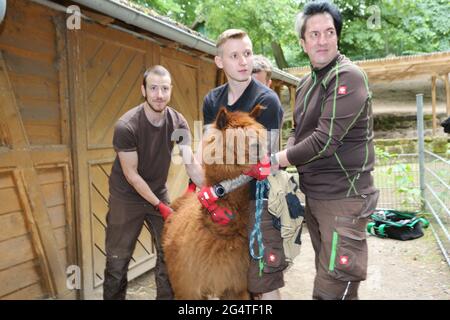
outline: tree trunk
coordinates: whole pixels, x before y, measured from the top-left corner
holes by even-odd
[[[284,56],[283,50],[279,42],[272,41],[271,44],[273,56],[274,56],[277,66],[279,69],[288,68],[289,66]]]

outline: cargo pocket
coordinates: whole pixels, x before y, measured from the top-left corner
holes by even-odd
[[[337,217],[335,231],[333,232],[331,254],[329,264],[329,272],[335,279],[343,281],[361,281],[366,279],[367,273],[367,268],[368,254],[365,227],[368,219],[355,219],[343,217]]]
[[[285,269],[288,265],[283,247],[283,240],[280,231],[275,228],[270,220],[268,221],[262,221],[261,226],[263,236],[264,250],[264,267],[263,269],[264,273],[272,273],[281,271]]]
[[[283,271],[288,265],[284,252],[283,248],[281,247],[273,246],[273,245],[265,248],[264,255],[264,267],[263,269],[264,273],[271,273]]]

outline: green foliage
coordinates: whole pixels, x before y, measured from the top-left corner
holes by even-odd
[[[341,9],[344,21],[340,42],[340,52],[355,60],[382,57],[390,55],[401,55],[450,50],[450,5],[447,0],[335,0],[336,5]],[[263,54],[273,59],[271,43],[278,42],[283,49],[285,58],[290,66],[308,65],[308,58],[300,49],[294,30],[294,23],[296,15],[309,0],[279,0],[275,1],[263,0],[131,0],[145,6],[188,26],[193,26],[195,22],[204,22],[204,34],[214,41],[221,32],[229,28],[242,28],[248,32],[253,42],[255,53]],[[375,12],[379,12],[380,22],[379,28],[372,29],[368,23],[375,16]]]

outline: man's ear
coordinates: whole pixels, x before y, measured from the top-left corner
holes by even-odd
[[[144,86],[142,83],[141,88],[141,92],[144,98],[146,97],[146,91]]]
[[[222,58],[219,56],[215,56],[214,60],[216,65],[219,69],[223,69],[223,65]]]
[[[270,78],[267,83],[267,86],[270,88],[272,84],[272,80]]]
[[[223,130],[227,125],[229,120],[228,113],[228,112],[225,107],[221,107],[216,117],[215,123],[218,130]]]
[[[299,44],[305,53],[307,53],[305,46],[305,42],[304,39],[300,39]]]

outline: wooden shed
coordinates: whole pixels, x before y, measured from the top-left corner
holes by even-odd
[[[0,272],[0,299],[38,299],[42,298],[87,299],[95,297],[97,288],[101,287],[105,262],[105,220],[108,197],[108,178],[115,155],[112,145],[113,126],[120,115],[141,102],[140,85],[144,70],[152,64],[161,64],[167,67],[173,75],[174,88],[171,105],[184,114],[193,130],[195,120],[201,120],[201,107],[205,94],[212,88],[222,83],[224,79],[213,63],[214,44],[196,33],[156,15],[141,12],[122,3],[110,0],[84,1],[12,0],[0,0],[0,19],[2,6],[6,5],[6,14],[0,25]],[[150,233],[145,227],[140,236],[129,270],[129,280],[154,267],[155,254]],[[168,183],[171,199],[183,191],[187,178],[184,168],[172,164]],[[276,69],[274,73],[275,86],[287,85],[294,92],[298,78]],[[70,5],[77,5],[80,11],[73,7],[68,11]],[[77,29],[76,20],[82,21]]]

